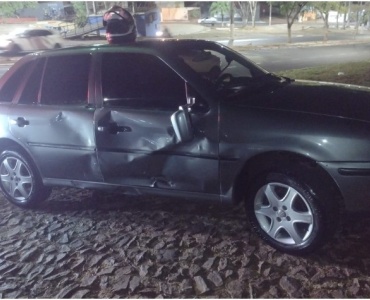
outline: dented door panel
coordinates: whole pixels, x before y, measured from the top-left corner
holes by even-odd
[[[194,129],[195,136],[192,141],[185,143],[177,143],[170,119],[172,112],[167,111],[120,109],[103,108],[97,115],[96,130],[97,143],[99,162],[106,182],[115,184],[178,190],[209,193],[219,193],[218,162],[217,117],[212,113],[198,117],[194,116]]]
[[[40,170],[43,177],[52,178],[77,179],[82,180],[101,181],[102,179],[97,161],[95,149],[95,140],[93,126],[94,109],[88,108],[85,106],[67,106],[17,105],[9,116],[9,128],[14,137],[29,150]]]

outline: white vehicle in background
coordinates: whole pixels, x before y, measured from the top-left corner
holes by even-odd
[[[209,24],[213,26],[214,25],[220,22],[214,17],[208,17],[210,18],[206,18],[198,19],[198,24]]]
[[[0,48],[9,53],[16,54],[23,52],[31,52],[41,50],[53,49],[57,49],[63,47],[64,40],[61,38],[60,34],[47,29],[37,28],[23,28],[15,30],[8,34],[0,37]]]

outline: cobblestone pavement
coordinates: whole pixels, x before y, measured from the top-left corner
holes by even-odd
[[[369,216],[347,216],[344,222],[344,231],[325,248],[308,257],[296,257],[282,254],[267,246],[251,233],[244,216],[243,207],[230,207],[170,199],[126,197],[118,194],[100,194],[74,189],[55,189],[50,200],[37,210],[22,210],[10,204],[0,196],[0,298],[179,298],[207,297],[218,298],[247,298],[252,297],[275,298],[293,297],[318,298],[370,297],[370,242]]]

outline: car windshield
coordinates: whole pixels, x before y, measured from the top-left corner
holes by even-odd
[[[235,94],[236,91],[248,90],[260,87],[272,82],[287,82],[286,78],[277,76],[268,72],[238,53],[226,47],[216,43],[201,45],[194,45],[177,50],[178,58],[204,79],[208,81],[219,91],[228,94]]]

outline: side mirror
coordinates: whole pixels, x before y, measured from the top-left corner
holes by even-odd
[[[175,132],[177,138],[179,142],[187,142],[192,140],[194,135],[193,134],[193,129],[191,124],[191,120],[188,108],[187,106],[180,106],[178,111],[177,111],[171,115],[171,122]]]

